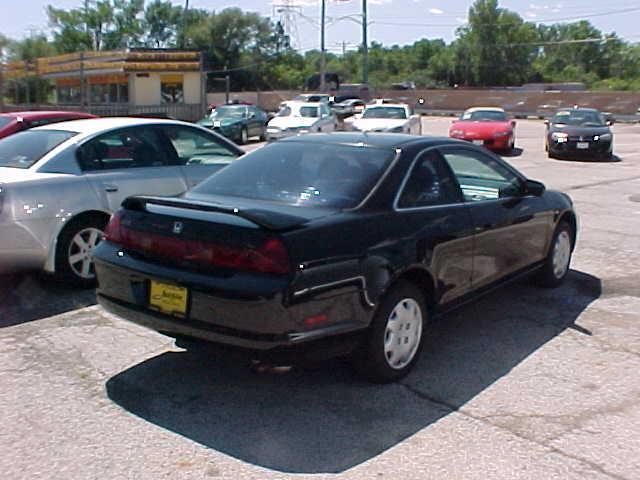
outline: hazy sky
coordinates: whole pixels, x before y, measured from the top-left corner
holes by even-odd
[[[453,40],[456,26],[465,23],[470,0],[369,0],[369,39],[389,45],[411,43],[420,38],[443,38],[448,41]],[[504,0],[499,5],[516,11],[526,20],[550,23],[557,21],[573,21],[583,18],[588,19],[604,32],[614,32],[631,41],[640,42],[640,33],[637,27],[640,20],[640,2],[627,0],[611,0],[606,2],[591,0]],[[79,0],[2,0],[3,6],[0,18],[0,32],[11,37],[22,37],[28,34],[30,29],[41,30],[48,26],[44,7],[50,3],[62,9],[80,6],[83,2]],[[327,0],[327,48],[337,52],[341,50],[343,40],[348,48],[360,41],[360,28],[356,22],[357,18],[334,20],[341,17],[357,14],[361,7],[361,0]],[[305,50],[319,47],[319,0],[290,0],[301,6],[300,13],[296,15],[297,37],[293,39],[297,47]],[[234,6],[272,16],[274,12],[273,3],[285,3],[284,0],[233,0],[229,1],[203,0],[190,0],[190,7],[220,10],[224,8]],[[184,0],[172,0],[175,5],[184,5]]]

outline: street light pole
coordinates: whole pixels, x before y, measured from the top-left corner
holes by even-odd
[[[368,24],[367,17],[367,0],[362,0],[362,27],[363,67],[363,83],[366,84],[368,83],[368,51],[367,28]]]
[[[180,40],[180,47],[184,49],[186,44],[186,36],[187,20],[187,16],[189,8],[189,0],[185,0],[185,5],[183,13],[182,26],[182,37]]]
[[[325,44],[325,22],[326,4],[326,0],[321,0],[321,31],[320,44],[321,50],[320,73],[320,91],[324,92],[326,87],[325,82],[326,59]]]

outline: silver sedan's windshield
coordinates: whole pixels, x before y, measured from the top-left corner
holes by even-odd
[[[59,145],[76,134],[75,132],[56,130],[30,130],[15,134],[0,140],[0,167],[9,167],[26,169],[30,167],[52,150]]]

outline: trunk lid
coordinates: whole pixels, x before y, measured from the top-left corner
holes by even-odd
[[[230,206],[228,198],[220,202],[208,195],[207,200],[191,198],[131,197],[123,202],[123,208],[112,220],[106,230],[105,238],[128,251],[159,263],[168,264],[189,270],[215,272],[227,276],[236,271],[248,271],[257,273],[282,275],[289,274],[292,270],[287,247],[282,233],[302,227],[311,220],[331,213],[325,210],[289,207],[279,205],[265,206],[265,202],[253,202],[249,200],[241,200]]]

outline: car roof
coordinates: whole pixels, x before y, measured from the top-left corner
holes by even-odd
[[[477,111],[492,111],[504,113],[506,111],[502,108],[498,107],[471,107],[464,111],[471,113]]]
[[[447,144],[468,144],[465,142],[446,137],[424,136],[420,136],[405,134],[375,133],[357,132],[333,132],[331,133],[315,133],[289,137],[279,140],[279,142],[293,142],[315,144],[354,145],[366,147],[383,148],[400,148],[415,143],[421,143],[426,147]]]
[[[92,115],[85,112],[67,111],[45,110],[40,111],[21,111],[9,112],[1,113],[0,116],[5,117],[10,117],[14,118],[21,117],[25,119],[30,119],[47,118],[53,116],[66,115],[73,116],[75,115],[80,116],[93,117]]]
[[[586,111],[600,113],[599,110],[592,108],[584,108],[580,107],[576,108],[577,107],[567,107],[565,108],[561,108],[557,109],[556,113],[568,111]]]
[[[408,106],[407,104],[401,103],[371,103],[366,105],[366,109],[373,108],[407,108]]]
[[[320,104],[319,102],[309,102],[297,100],[293,100],[284,102],[285,103],[289,106],[306,107],[310,107],[319,108]]]
[[[118,128],[161,124],[173,125],[177,124],[193,126],[193,124],[168,119],[152,118],[126,117],[108,117],[104,118],[98,118],[67,121],[38,127],[32,130],[60,130],[73,132],[88,135]]]

